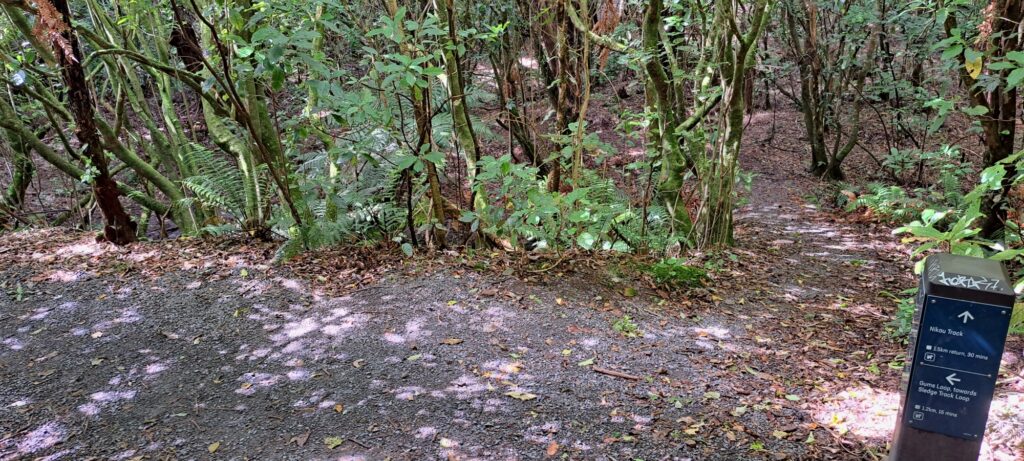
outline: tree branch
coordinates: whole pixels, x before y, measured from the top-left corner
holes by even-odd
[[[562,0],[565,6],[565,10],[575,28],[580,32],[586,34],[591,41],[600,46],[617,52],[624,53],[630,51],[630,47],[625,44],[617,42],[613,39],[596,33],[583,23],[571,0]]]

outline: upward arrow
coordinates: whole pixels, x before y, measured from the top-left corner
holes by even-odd
[[[962,318],[964,323],[966,324],[969,320],[973,320],[974,316],[968,311],[964,311],[956,317],[961,318]]]

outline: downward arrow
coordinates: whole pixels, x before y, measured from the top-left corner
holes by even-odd
[[[952,386],[956,386],[954,385],[962,380],[958,378],[956,378],[956,373],[951,374],[945,378],[949,384]]]
[[[964,311],[956,317],[961,318],[962,318],[964,323],[966,324],[969,320],[973,320],[974,316],[968,311]]]

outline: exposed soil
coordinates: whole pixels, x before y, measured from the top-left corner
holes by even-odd
[[[575,258],[543,272],[494,269],[497,264],[447,255],[439,262],[370,261],[353,250],[331,260],[313,255],[283,267],[269,267],[272,247],[222,242],[184,241],[138,244],[126,250],[95,243],[91,235],[47,230],[0,238],[0,282],[7,293],[0,298],[0,460],[19,459],[561,459],[880,459],[894,424],[904,347],[886,333],[895,305],[890,296],[914,285],[909,254],[885,228],[851,222],[817,209],[809,198],[819,185],[800,171],[799,128],[777,125],[772,147],[759,144],[768,137],[770,119],[758,114],[750,121],[744,168],[758,173],[748,204],[739,212],[735,255],[704,256],[714,275],[708,287],[678,294],[656,291],[624,260]],[[1009,341],[982,459],[1013,460],[1024,456],[1024,373],[1020,359],[1024,341]]]

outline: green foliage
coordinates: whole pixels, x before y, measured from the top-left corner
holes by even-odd
[[[900,186],[872,183],[867,186],[868,192],[859,196],[853,201],[847,203],[846,210],[853,211],[862,208],[869,210],[874,217],[883,221],[900,223],[905,222],[922,211],[927,205],[919,199],[908,196],[905,190]]]
[[[913,326],[913,318],[916,307],[916,300],[914,296],[918,291],[917,287],[900,292],[905,297],[892,297],[896,304],[896,310],[894,318],[890,324],[890,332],[893,337],[902,338],[910,334]]]
[[[255,234],[266,231],[266,224],[259,214],[270,205],[269,191],[273,190],[266,175],[266,166],[260,166],[255,172],[254,185],[263,191],[257,203],[247,203],[245,184],[247,179],[243,177],[242,170],[219,154],[198,145],[192,145],[183,151],[185,155],[184,161],[190,171],[194,171],[198,174],[183,179],[181,184],[194,195],[180,201],[177,206],[188,208],[197,203],[214,211],[215,217],[200,231],[216,235],[239,230]],[[230,224],[224,225],[218,218],[220,214],[225,214],[231,220]]]
[[[1001,190],[1004,178],[1019,186],[1024,180],[1024,151],[1013,155],[997,164],[985,169],[980,176],[978,185],[970,192],[964,196],[959,207],[939,211],[929,208],[921,212],[919,219],[897,229],[893,233],[908,235],[903,241],[917,244],[912,254],[922,257],[916,265],[916,272],[923,270],[924,256],[933,251],[943,251],[951,253],[986,258],[1004,262],[1019,267],[1024,263],[1024,250],[1021,246],[1020,232],[1006,232],[1002,241],[989,240],[980,237],[979,221],[984,216],[980,209],[982,201],[988,194]],[[1024,276],[1013,287],[1018,294],[1024,291]],[[1021,331],[1020,314],[1015,312],[1014,331]],[[1014,178],[1006,178],[1008,166],[1015,166],[1017,172]],[[1006,226],[1011,230],[1019,230],[1019,223],[1009,222]]]
[[[299,171],[304,176],[304,191],[313,209],[315,222],[303,229],[295,228],[286,214],[279,214],[276,223],[277,227],[288,230],[289,240],[278,250],[278,259],[288,259],[304,251],[344,244],[368,244],[393,240],[402,230],[406,213],[396,199],[401,169],[392,160],[400,158],[394,148],[394,141],[384,130],[370,129],[360,132],[359,142],[332,147],[334,152],[317,152],[303,157]],[[343,179],[337,175],[350,172],[352,176]],[[336,176],[331,174],[331,169],[338,171]],[[332,159],[336,159],[332,169]]]
[[[1019,335],[1024,335],[1024,303],[1017,303],[1014,308],[1011,319],[1009,330],[1010,334]]]
[[[629,315],[624,315],[613,324],[613,330],[628,338],[635,338],[644,334],[640,331],[638,326]]]
[[[688,265],[683,260],[676,258],[668,258],[651,265],[646,269],[651,275],[657,284],[674,288],[694,287],[701,286],[706,280],[708,276],[705,269]]]
[[[1021,243],[1017,241],[995,242],[979,238],[980,229],[976,225],[983,215],[980,209],[982,200],[990,193],[1001,189],[1009,164],[1021,163],[1023,153],[1018,153],[991,167],[984,170],[980,176],[979,183],[970,193],[964,196],[960,207],[939,211],[930,208],[922,211],[919,219],[896,230],[896,234],[910,234],[910,240],[920,243],[913,254],[922,254],[933,249],[937,249],[953,253],[992,258],[1005,261],[1017,258],[1024,254],[1024,250],[1007,249],[1008,244]],[[1014,183],[1020,183],[1024,176],[1018,172],[1017,177],[1013,179]],[[948,220],[950,226],[942,226]],[[1015,227],[1016,223],[1009,223],[1010,227]]]
[[[541,242],[541,246],[557,250],[573,246],[588,250],[629,251],[633,249],[621,230],[637,217],[626,201],[625,195],[610,181],[589,173],[584,175],[585,184],[566,194],[548,191],[545,182],[538,178],[538,168],[513,162],[509,154],[499,158],[485,157],[480,162],[481,172],[477,175],[474,190],[477,194],[488,194],[490,206],[473,211],[464,211],[459,220],[470,224],[472,231],[482,230],[496,236],[508,239],[514,246],[521,246],[527,240]]]

